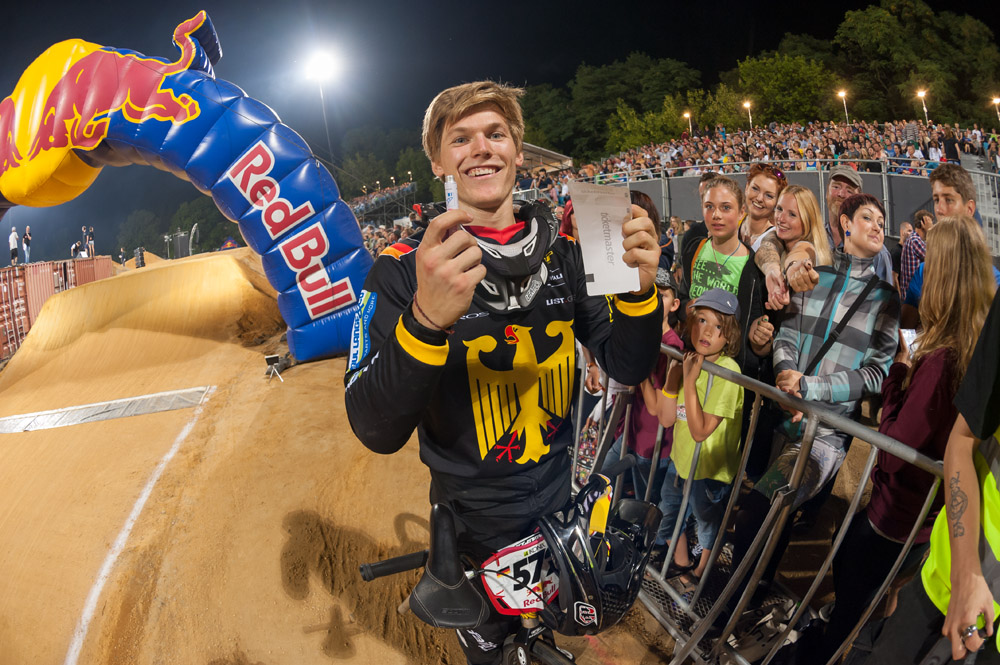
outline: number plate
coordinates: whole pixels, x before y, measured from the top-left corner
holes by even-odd
[[[540,533],[536,533],[499,551],[483,564],[484,572],[481,577],[490,600],[499,613],[507,615],[518,615],[525,612],[539,611],[556,596],[558,589],[558,577],[551,567],[544,539]]]

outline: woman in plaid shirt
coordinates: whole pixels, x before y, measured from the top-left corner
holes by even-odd
[[[777,388],[803,399],[818,402],[830,410],[852,418],[857,417],[862,397],[879,393],[897,348],[900,304],[897,290],[874,275],[873,260],[884,244],[884,210],[880,202],[869,194],[857,194],[842,202],[840,222],[845,231],[844,252],[834,251],[833,265],[817,267],[820,282],[812,291],[797,293],[791,299],[786,318],[774,343],[773,359]],[[775,432],[775,447],[782,452],[743,502],[736,523],[734,567],[739,563],[763,522],[774,493],[787,484],[801,446],[802,413],[788,413]],[[835,476],[845,458],[850,436],[822,425],[817,430],[806,471],[794,501],[793,510],[818,493]],[[818,360],[813,371],[806,373],[826,340],[873,279],[874,286],[850,318],[841,335]],[[786,527],[764,579],[771,580],[788,542],[790,530]]]

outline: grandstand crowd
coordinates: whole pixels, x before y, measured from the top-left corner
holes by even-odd
[[[975,125],[970,129],[906,120],[881,124],[856,121],[850,124],[825,122],[774,124],[749,130],[727,131],[725,127],[705,128],[690,135],[685,131],[679,138],[626,151],[606,158],[584,168],[584,175],[601,182],[618,180],[694,175],[709,171],[725,174],[745,171],[753,161],[773,163],[788,171],[828,169],[838,163],[851,164],[857,170],[927,176],[941,162],[960,162],[960,152],[982,158],[984,170],[1000,171],[999,138],[995,128],[987,132]]]
[[[369,210],[403,198],[408,195],[413,194],[416,190],[416,183],[411,181],[405,183],[383,188],[378,188],[374,191],[362,195],[354,198],[347,202],[349,206],[356,215],[360,216]]]

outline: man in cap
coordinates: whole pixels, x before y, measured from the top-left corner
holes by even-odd
[[[846,165],[835,165],[831,170],[826,193],[827,212],[828,216],[826,229],[831,248],[843,250],[844,242],[844,236],[840,224],[840,204],[849,197],[863,191],[863,182],[858,172]],[[884,246],[875,258],[874,265],[875,271],[879,278],[893,285],[891,256]]]

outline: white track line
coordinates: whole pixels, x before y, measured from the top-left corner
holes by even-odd
[[[195,425],[207,401],[216,388],[210,387],[197,407],[191,419],[177,436],[171,448],[159,462],[135,503],[126,521],[106,557],[93,586],[87,596],[82,614],[74,632],[72,641],[64,661],[64,665],[77,665],[90,624],[94,616],[101,593],[125,545],[136,522],[161,475]]]

